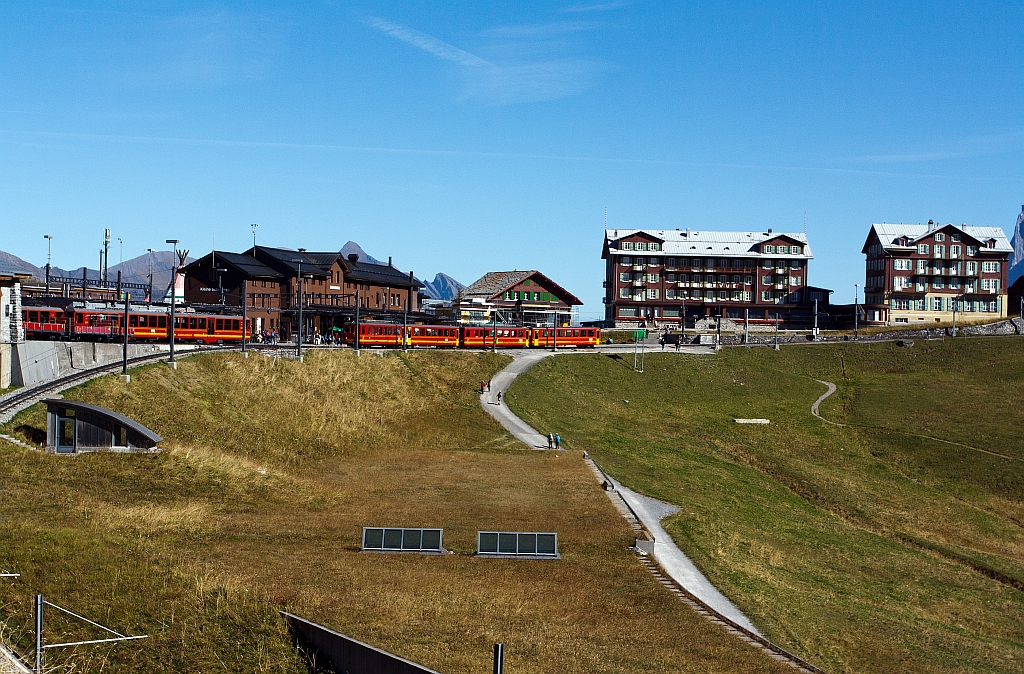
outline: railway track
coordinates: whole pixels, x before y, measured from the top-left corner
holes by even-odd
[[[0,423],[6,423],[17,413],[49,396],[100,376],[119,372],[123,364],[119,361],[113,363],[77,371],[61,377],[15,391],[0,398]],[[127,360],[129,368],[168,359],[168,353],[160,352],[131,358]],[[239,346],[212,346],[176,353],[176,360],[197,354],[238,350]]]

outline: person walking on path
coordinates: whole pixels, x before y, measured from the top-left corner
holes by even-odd
[[[554,438],[553,434],[549,432],[548,437],[547,435],[548,445],[548,449],[553,449],[554,447]]]
[[[560,449],[560,444],[561,440],[560,439],[560,435],[556,432],[554,436],[555,440],[555,449]]]
[[[500,405],[501,403],[502,397],[502,393],[500,390],[497,394],[497,404]]]
[[[482,381],[481,382],[481,393],[487,392],[486,391],[486,382]]]
[[[491,390],[491,380],[488,380],[486,383],[487,391],[490,392]]]

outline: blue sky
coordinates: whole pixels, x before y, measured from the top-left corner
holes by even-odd
[[[853,284],[863,280],[862,244],[871,222],[949,222],[1012,227],[1024,198],[1024,3],[695,3],[568,0],[556,3],[144,3],[0,3],[0,248],[42,265],[46,234],[52,234],[55,265],[95,267],[104,227],[123,239],[126,259],[175,237],[194,252],[251,246],[250,223],[257,223],[260,244],[330,250],[355,239],[371,254],[430,278],[440,270],[468,283],[489,270],[540,268],[585,300],[584,317],[601,316],[603,265],[599,258],[605,207],[609,226],[794,231],[807,229],[815,256],[808,279],[837,291],[833,301],[852,301]]]

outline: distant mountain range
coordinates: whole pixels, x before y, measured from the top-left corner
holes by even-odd
[[[169,285],[174,257],[173,251],[155,251],[151,257],[147,254],[130,259],[120,264],[109,267],[108,278],[115,279],[119,269],[122,273],[122,281],[130,283],[149,284],[150,260],[152,264],[154,295],[161,298]],[[423,281],[425,285],[423,292],[432,299],[443,300],[450,300],[455,298],[464,285],[453,278],[443,273],[437,273],[432,281]],[[45,269],[32,264],[12,254],[0,250],[0,260],[24,269],[40,280],[45,280]],[[360,260],[374,264],[388,264],[369,255],[355,242],[349,241],[342,247],[340,254],[346,258],[351,254],[357,254]],[[51,270],[51,277],[61,277],[82,278],[82,268],[67,270],[54,266]],[[100,271],[87,268],[87,279],[100,279]],[[132,293],[134,300],[140,297],[137,293]],[[194,258],[189,257],[187,262],[192,262]]]

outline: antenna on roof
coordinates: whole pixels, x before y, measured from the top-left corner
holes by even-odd
[[[604,210],[604,228],[607,229],[607,207],[605,207]]]
[[[806,236],[807,230],[807,214],[805,210],[804,215],[803,232]]]

